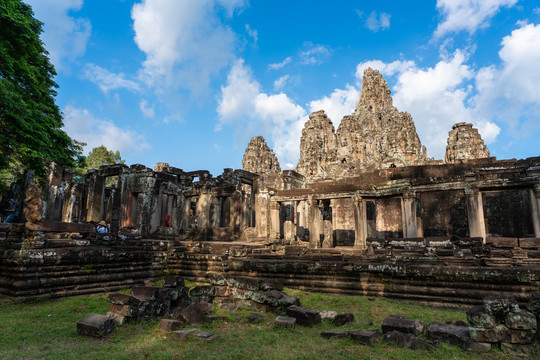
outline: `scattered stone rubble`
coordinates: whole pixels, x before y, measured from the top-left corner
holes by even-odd
[[[298,298],[286,294],[279,283],[264,279],[220,276],[213,278],[211,285],[197,286],[189,291],[181,277],[167,276],[162,287],[140,286],[132,288],[130,295],[118,293],[110,294],[108,300],[111,304],[107,315],[89,314],[77,322],[77,331],[83,335],[102,337],[112,332],[116,325],[121,325],[127,321],[140,321],[161,316],[159,327],[162,332],[173,333],[176,340],[183,340],[191,334],[196,338],[211,341],[220,336],[197,329],[181,329],[186,326],[203,325],[219,320],[228,320],[227,316],[210,315],[216,310],[213,303],[219,304],[222,310],[235,311],[242,307],[274,312],[278,314],[274,321],[274,328],[293,328],[297,325],[313,326],[327,320],[337,326],[354,323],[355,319],[352,313],[338,313],[334,311],[313,309],[302,307]],[[484,297],[483,305],[475,306],[467,311],[468,324],[462,321],[430,324],[396,315],[389,315],[383,321],[380,328],[320,332],[322,338],[340,338],[347,337],[361,344],[372,345],[380,339],[382,330],[382,341],[413,350],[435,350],[441,342],[460,347],[466,351],[487,352],[494,346],[513,356],[530,357],[540,356],[539,334],[540,316],[540,293],[534,293],[527,305],[527,310],[521,308],[513,296],[501,294]],[[260,313],[251,313],[245,320],[252,323],[260,322],[265,316]],[[363,321],[356,324],[372,326],[372,322]],[[243,319],[239,315],[233,314],[237,320]]]
[[[262,136],[261,136],[251,138],[251,139],[246,149],[242,160],[243,170],[260,175],[265,175],[277,173],[281,173],[279,162],[273,151],[268,146]]]
[[[453,125],[452,129],[449,133],[446,150],[445,159],[445,163],[455,163],[461,160],[487,158],[491,157],[489,151],[479,133],[477,129],[470,123],[461,122]]]
[[[540,314],[540,294],[533,294],[527,306],[527,310],[521,309],[514,296],[504,295],[490,295],[484,298],[483,305],[473,307],[467,311],[467,316],[470,326],[470,333],[471,341],[478,347],[482,347],[487,351],[493,346],[499,346],[505,352],[517,356],[540,356],[540,348],[538,344],[533,344],[538,338],[538,318]]]

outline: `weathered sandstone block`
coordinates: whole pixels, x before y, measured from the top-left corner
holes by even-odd
[[[383,333],[386,333],[392,331],[398,331],[404,333],[411,333],[416,335],[424,332],[425,324],[418,320],[412,320],[396,315],[390,315],[384,319],[381,326]]]
[[[79,334],[84,335],[96,337],[102,337],[112,332],[115,327],[115,323],[109,316],[92,313],[79,320],[77,323],[77,330]]]
[[[300,325],[305,326],[312,326],[321,323],[321,318],[320,314],[318,310],[301,307],[293,305],[287,308],[287,314],[288,316],[296,318],[296,322]]]

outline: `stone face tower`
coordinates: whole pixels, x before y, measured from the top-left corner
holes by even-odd
[[[300,144],[300,158],[296,168],[297,172],[311,179],[323,179],[328,177],[330,169],[336,162],[337,144],[337,140],[334,127],[331,120],[326,115],[322,109],[311,114],[303,129]]]
[[[363,86],[360,98],[352,115],[344,117],[337,131],[338,145],[338,155],[337,159],[347,171],[367,170],[371,168],[386,168],[394,166],[420,165],[426,160],[426,152],[419,139],[411,115],[405,112],[400,112],[393,106],[389,88],[386,82],[378,71],[369,68],[364,71]]]
[[[394,106],[387,83],[379,72],[370,68],[364,71],[362,92],[353,113],[343,118],[335,134],[333,124],[323,111],[313,113],[303,129],[300,147],[300,159],[296,170],[310,180],[315,180],[353,176],[360,172],[396,166],[419,165],[426,161],[426,152],[417,135],[414,123],[410,114],[398,111]]]
[[[273,151],[268,146],[262,136],[261,136],[251,138],[250,142],[246,148],[242,162],[243,170],[251,172],[260,175],[264,175],[281,172],[279,162]]]
[[[453,125],[452,129],[449,133],[445,156],[445,163],[457,163],[459,160],[470,159],[486,158],[491,157],[489,151],[479,133],[477,129],[473,127],[470,123],[461,122]]]

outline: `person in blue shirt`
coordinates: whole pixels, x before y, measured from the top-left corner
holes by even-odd
[[[13,199],[9,199],[9,207],[5,210],[8,214],[7,218],[6,219],[6,223],[11,223],[18,215],[18,209],[16,205],[15,204],[15,200]]]
[[[106,234],[110,231],[109,230],[105,221],[101,220],[96,227],[96,232],[99,234]]]

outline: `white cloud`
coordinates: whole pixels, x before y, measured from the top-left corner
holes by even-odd
[[[148,117],[149,118],[154,118],[155,114],[154,108],[150,106],[148,106],[148,101],[144,99],[140,101],[140,109],[144,116]]]
[[[287,75],[282,76],[275,80],[274,83],[274,89],[277,90],[281,90],[285,85],[287,81],[290,77],[291,76],[287,74]]]
[[[345,89],[335,89],[330,96],[323,97],[322,99],[311,101],[309,105],[310,112],[314,112],[320,110],[324,110],[327,115],[332,121],[336,129],[345,115],[350,115],[354,110],[359,97],[360,93],[356,88],[348,84],[347,84]]]
[[[464,64],[466,59],[464,54],[457,51],[452,58],[439,61],[435,66],[427,69],[413,68],[406,70],[398,75],[397,83],[394,89],[394,104],[401,111],[408,111],[413,117],[417,131],[423,144],[427,147],[428,155],[440,159],[444,158],[447,136],[454,123],[461,122],[475,122],[471,110],[465,105],[471,90],[466,84],[474,75],[468,66]]]
[[[444,18],[443,22],[439,24],[435,33],[435,37],[442,37],[448,33],[455,32],[466,31],[470,34],[475,33],[479,28],[483,28],[489,26],[489,20],[498,12],[501,7],[511,7],[515,5],[518,0],[437,0],[437,8]]]
[[[324,62],[330,55],[330,50],[322,45],[315,45],[307,41],[303,46],[308,48],[307,50],[300,52],[300,58],[302,59],[301,63],[307,65],[311,65],[320,64]]]
[[[244,64],[244,60],[238,60],[233,66],[228,76],[227,85],[221,88],[222,94],[218,107],[219,123],[215,130],[220,130],[222,126],[226,125],[234,127],[237,141],[244,141],[249,133],[256,131],[274,144],[274,150],[282,163],[289,162],[296,162],[298,158],[300,136],[303,125],[307,119],[305,110],[300,106],[296,104],[284,93],[274,94],[269,94],[262,92],[260,84],[254,79],[250,68]]]
[[[65,59],[71,61],[81,56],[85,53],[87,43],[91,33],[91,24],[89,20],[85,18],[71,16],[67,13],[79,11],[83,5],[83,0],[58,0],[54,1],[32,0],[25,1],[32,6],[36,18],[44,23],[43,30],[41,37],[50,55],[50,59],[57,70],[65,68]]]
[[[97,85],[104,93],[108,93],[109,91],[121,88],[125,88],[130,90],[139,91],[139,85],[135,82],[124,78],[125,75],[122,73],[116,74],[109,71],[97,65],[89,63],[84,68],[84,76],[91,81]]]
[[[414,61],[405,61],[397,60],[390,63],[385,63],[379,60],[371,60],[358,64],[356,68],[356,78],[361,81],[364,72],[367,68],[371,68],[378,71],[382,74],[387,76],[391,76],[397,73],[400,73],[414,67],[415,65]]]
[[[218,130],[223,126],[233,126],[236,130],[236,134],[242,142],[256,131],[258,135],[264,136],[266,140],[273,144],[274,150],[280,161],[287,168],[293,168],[299,158],[299,151],[300,139],[304,125],[308,118],[308,111],[300,105],[296,104],[284,93],[274,94],[268,94],[262,91],[261,86],[254,78],[250,68],[244,64],[244,60],[238,60],[229,73],[226,86],[222,87],[222,94],[217,111],[221,120],[216,128]],[[336,89],[330,95],[309,103],[309,111],[314,111],[323,109],[337,125],[343,116],[352,113],[359,96],[358,90],[347,84],[345,89]]]
[[[81,109],[68,105],[63,109],[64,117],[64,128],[69,136],[79,141],[88,143],[83,152],[87,153],[92,149],[101,145],[105,146],[110,150],[119,150],[123,156],[135,156],[139,155],[145,150],[151,148],[142,135],[129,128],[120,128],[110,121],[96,118],[86,109]]]
[[[132,17],[134,21],[135,43],[146,55],[141,72],[142,78],[149,84],[157,86],[180,86],[199,93],[207,89],[208,84],[212,76],[225,67],[234,59],[235,35],[231,29],[221,23],[218,13],[220,7],[225,8],[228,16],[232,16],[236,10],[244,5],[245,0],[209,0],[187,1],[165,0],[144,0],[140,3],[136,3],[132,9]]]
[[[258,34],[257,30],[251,28],[249,24],[247,24],[246,23],[245,28],[249,36],[253,39],[255,44],[257,44],[258,38]]]
[[[481,68],[478,72],[475,79],[479,93],[474,97],[473,102],[480,113],[486,117],[496,119],[501,123],[505,123],[518,132],[524,128],[538,127],[537,120],[540,116],[540,69],[538,65],[540,61],[540,24],[522,24],[520,28],[515,30],[509,35],[503,38],[499,55],[502,61],[500,67],[492,66]]]
[[[282,68],[293,60],[292,59],[289,55],[289,57],[285,58],[282,62],[269,64],[269,68],[275,70],[281,69]]]
[[[385,30],[389,28],[390,26],[390,21],[391,15],[384,13],[377,14],[377,12],[376,11],[372,11],[365,21],[365,26],[370,30],[374,32],[378,32],[380,30]]]

